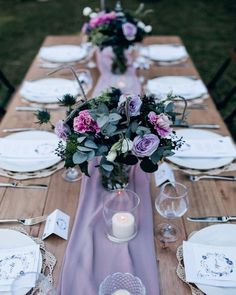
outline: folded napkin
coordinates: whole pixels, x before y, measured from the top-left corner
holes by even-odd
[[[208,140],[206,139],[188,139],[182,138],[186,141],[185,142],[179,150],[175,151],[175,153],[174,157],[189,158],[224,158],[231,157],[236,158],[236,148],[232,141],[233,140],[229,137],[222,137],[218,138],[213,138]]]
[[[11,284],[13,283],[14,279],[22,273],[34,272],[38,272],[39,265],[40,259],[40,249],[38,244],[37,244],[27,246],[8,249],[0,249],[0,292],[4,291],[9,292],[11,288]],[[28,282],[28,286],[32,287],[35,282]]]
[[[78,85],[75,81],[67,79],[59,78],[44,78],[46,79],[42,79],[33,81],[25,81],[22,86],[20,90],[20,95],[25,98],[31,101],[32,100],[36,100],[42,103],[57,103],[60,98],[65,94],[77,95],[79,91],[78,89]]]
[[[88,52],[86,47],[84,46],[70,45],[54,45],[56,46],[42,47],[39,52],[39,57],[45,60],[53,62],[63,62],[61,63],[67,62],[71,62],[80,60],[86,57]]]
[[[183,254],[186,277],[186,281],[189,282],[221,287],[236,287],[236,247],[216,246],[193,243],[189,241],[185,242],[184,240],[183,245]]]
[[[0,159],[5,160],[51,160],[55,158],[59,158],[55,153],[55,151],[58,146],[58,139],[52,140],[30,140],[20,139],[0,138]]]
[[[184,97],[187,99],[192,99],[200,97],[208,93],[206,87],[202,81],[203,80],[197,80],[190,77],[172,76],[164,76],[166,77],[161,77],[155,78],[151,80],[148,80],[146,87],[148,92],[155,95],[157,98],[161,98],[166,95],[170,93],[172,93],[175,95],[179,95]]]
[[[144,47],[143,46],[140,50],[140,56],[144,56],[156,61],[163,61],[168,62],[180,60],[185,58],[188,57],[188,53],[183,45],[171,44],[154,44],[156,45],[151,45]]]

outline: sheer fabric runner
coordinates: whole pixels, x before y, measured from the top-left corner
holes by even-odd
[[[79,206],[71,235],[65,255],[57,294],[64,295],[97,295],[100,283],[110,274],[117,272],[129,272],[140,278],[145,286],[147,295],[159,295],[158,279],[153,234],[153,224],[151,200],[149,189],[149,179],[148,175],[141,171],[138,166],[132,167],[130,174],[130,182],[129,189],[134,190],[139,196],[141,200],[139,214],[139,228],[137,236],[132,240],[127,243],[119,244],[113,243],[106,238],[105,231],[105,225],[102,212],[102,195],[106,192],[102,186],[99,172],[95,165],[94,161],[89,168],[90,177],[83,176]]]

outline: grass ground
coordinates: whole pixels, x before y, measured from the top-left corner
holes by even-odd
[[[204,81],[208,82],[226,57],[230,49],[236,47],[236,0],[226,0],[222,1],[216,0],[145,0],[141,1],[133,0],[122,0],[121,2],[126,8],[135,9],[140,2],[144,2],[148,8],[152,8],[155,12],[146,19],[153,25],[153,34],[172,35],[178,35],[182,38],[198,69]],[[33,0],[0,0],[0,68],[3,69],[9,78],[15,85],[19,84],[37,51],[45,36],[51,34],[75,34],[79,32],[84,20],[81,13],[82,7],[87,6],[95,7],[99,6],[99,0],[49,0],[45,2]],[[225,92],[236,83],[236,65],[232,65],[227,72],[219,86],[221,97],[223,97]],[[232,99],[230,103],[221,111],[224,116],[236,106],[236,100]],[[115,1],[111,0],[105,0],[108,6],[114,5]],[[232,132],[236,135],[236,127],[231,127]]]

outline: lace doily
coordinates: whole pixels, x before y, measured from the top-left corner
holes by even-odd
[[[231,163],[225,166],[219,168],[207,170],[200,170],[185,168],[183,168],[172,163],[168,162],[172,167],[175,170],[179,170],[187,174],[192,175],[198,175],[205,174],[212,175],[216,175],[220,174],[224,172],[229,172],[236,171],[236,163],[234,162]]]
[[[45,275],[50,283],[53,284],[54,280],[53,279],[53,271],[57,262],[55,256],[50,252],[46,250],[44,242],[39,238],[33,237],[28,234],[22,227],[11,227],[8,229],[18,231],[28,236],[36,243],[40,245],[40,249],[42,256],[42,260],[43,260],[41,272],[42,273]]]
[[[48,168],[42,169],[44,170],[40,170],[33,172],[14,172],[6,170],[0,168],[0,176],[2,176],[18,180],[23,180],[37,178],[47,177],[51,175],[64,167],[64,162],[60,162]]]

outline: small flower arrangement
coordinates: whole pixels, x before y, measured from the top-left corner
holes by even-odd
[[[151,11],[151,10],[142,11],[144,7],[142,3],[139,8],[132,14],[127,12],[123,12],[119,5],[115,10],[109,10],[97,12],[92,11],[91,7],[85,7],[83,11],[84,15],[90,18],[89,22],[88,22],[83,25],[82,32],[88,35],[89,41],[100,48],[102,50],[110,46],[113,50],[114,55],[112,65],[112,73],[124,73],[127,68],[127,58],[124,51],[137,42],[141,42],[145,36],[152,31],[152,27],[149,25],[145,25],[142,21],[138,20],[141,15],[145,15]]]
[[[112,181],[109,188],[118,188],[122,187],[122,181],[116,186],[119,179],[119,175],[123,173],[121,169],[122,165],[134,165],[139,163],[142,170],[149,173],[156,171],[158,168],[158,163],[166,157],[174,154],[173,151],[181,145],[181,140],[176,137],[171,125],[175,120],[176,114],[173,110],[172,96],[169,96],[164,100],[158,103],[153,96],[141,96],[129,94],[122,94],[119,89],[112,88],[104,93],[100,96],[83,102],[73,106],[67,104],[75,101],[72,99],[68,99],[68,95],[65,96],[65,105],[69,106],[68,117],[63,121],[61,120],[55,124],[55,132],[62,140],[57,151],[61,157],[65,160],[65,167],[73,167],[78,164],[82,171],[88,176],[88,162],[96,157],[100,160],[98,165],[103,177]],[[39,112],[37,116],[40,124],[45,122]],[[47,122],[51,121],[47,114]],[[60,103],[63,105],[63,98]]]

